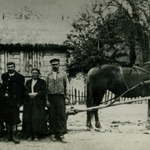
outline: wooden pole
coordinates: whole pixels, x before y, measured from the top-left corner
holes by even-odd
[[[136,99],[128,100],[130,101],[117,102],[112,105],[108,105],[110,104],[106,105],[100,106],[102,105],[98,106],[92,107],[82,109],[78,109],[74,108],[74,113],[84,112],[87,111],[91,111],[99,109],[107,108],[108,107],[115,106],[119,105],[126,104],[138,101],[142,101],[147,99],[148,101],[150,98],[150,96],[146,97],[144,97]]]

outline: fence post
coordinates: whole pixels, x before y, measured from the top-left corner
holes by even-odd
[[[83,105],[85,98],[84,100],[84,95],[82,91],[81,96],[81,102]]]
[[[74,105],[74,93],[73,86],[71,91],[73,92],[71,92],[72,96],[72,102]]]
[[[78,90],[74,89],[74,94],[75,100],[75,104],[77,104],[77,91]]]
[[[80,105],[80,90],[78,90],[78,95],[77,96],[78,102]]]

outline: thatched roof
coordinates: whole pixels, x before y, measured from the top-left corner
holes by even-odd
[[[13,43],[13,44],[17,43],[24,44],[28,43],[29,44],[39,44],[43,43],[56,44],[63,44],[64,40],[66,40],[66,34],[70,32],[71,24],[70,26],[64,22],[63,21],[57,22],[38,21],[33,22],[28,20],[24,21],[8,21],[3,20],[0,25],[0,43],[5,44]]]

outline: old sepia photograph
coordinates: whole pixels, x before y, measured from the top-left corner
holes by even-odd
[[[0,0],[0,150],[150,150],[150,47],[150,0]]]

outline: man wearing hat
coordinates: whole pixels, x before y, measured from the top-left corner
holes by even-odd
[[[49,119],[50,122],[49,127],[50,133],[52,136],[52,140],[55,141],[60,141],[63,143],[67,143],[67,142],[64,136],[67,132],[67,125],[65,105],[68,100],[69,100],[68,95],[68,81],[66,73],[62,72],[59,68],[60,64],[60,60],[56,58],[52,59],[51,58],[50,62],[52,70],[48,73],[47,78],[46,76],[47,88],[48,100],[50,104],[50,115]]]

